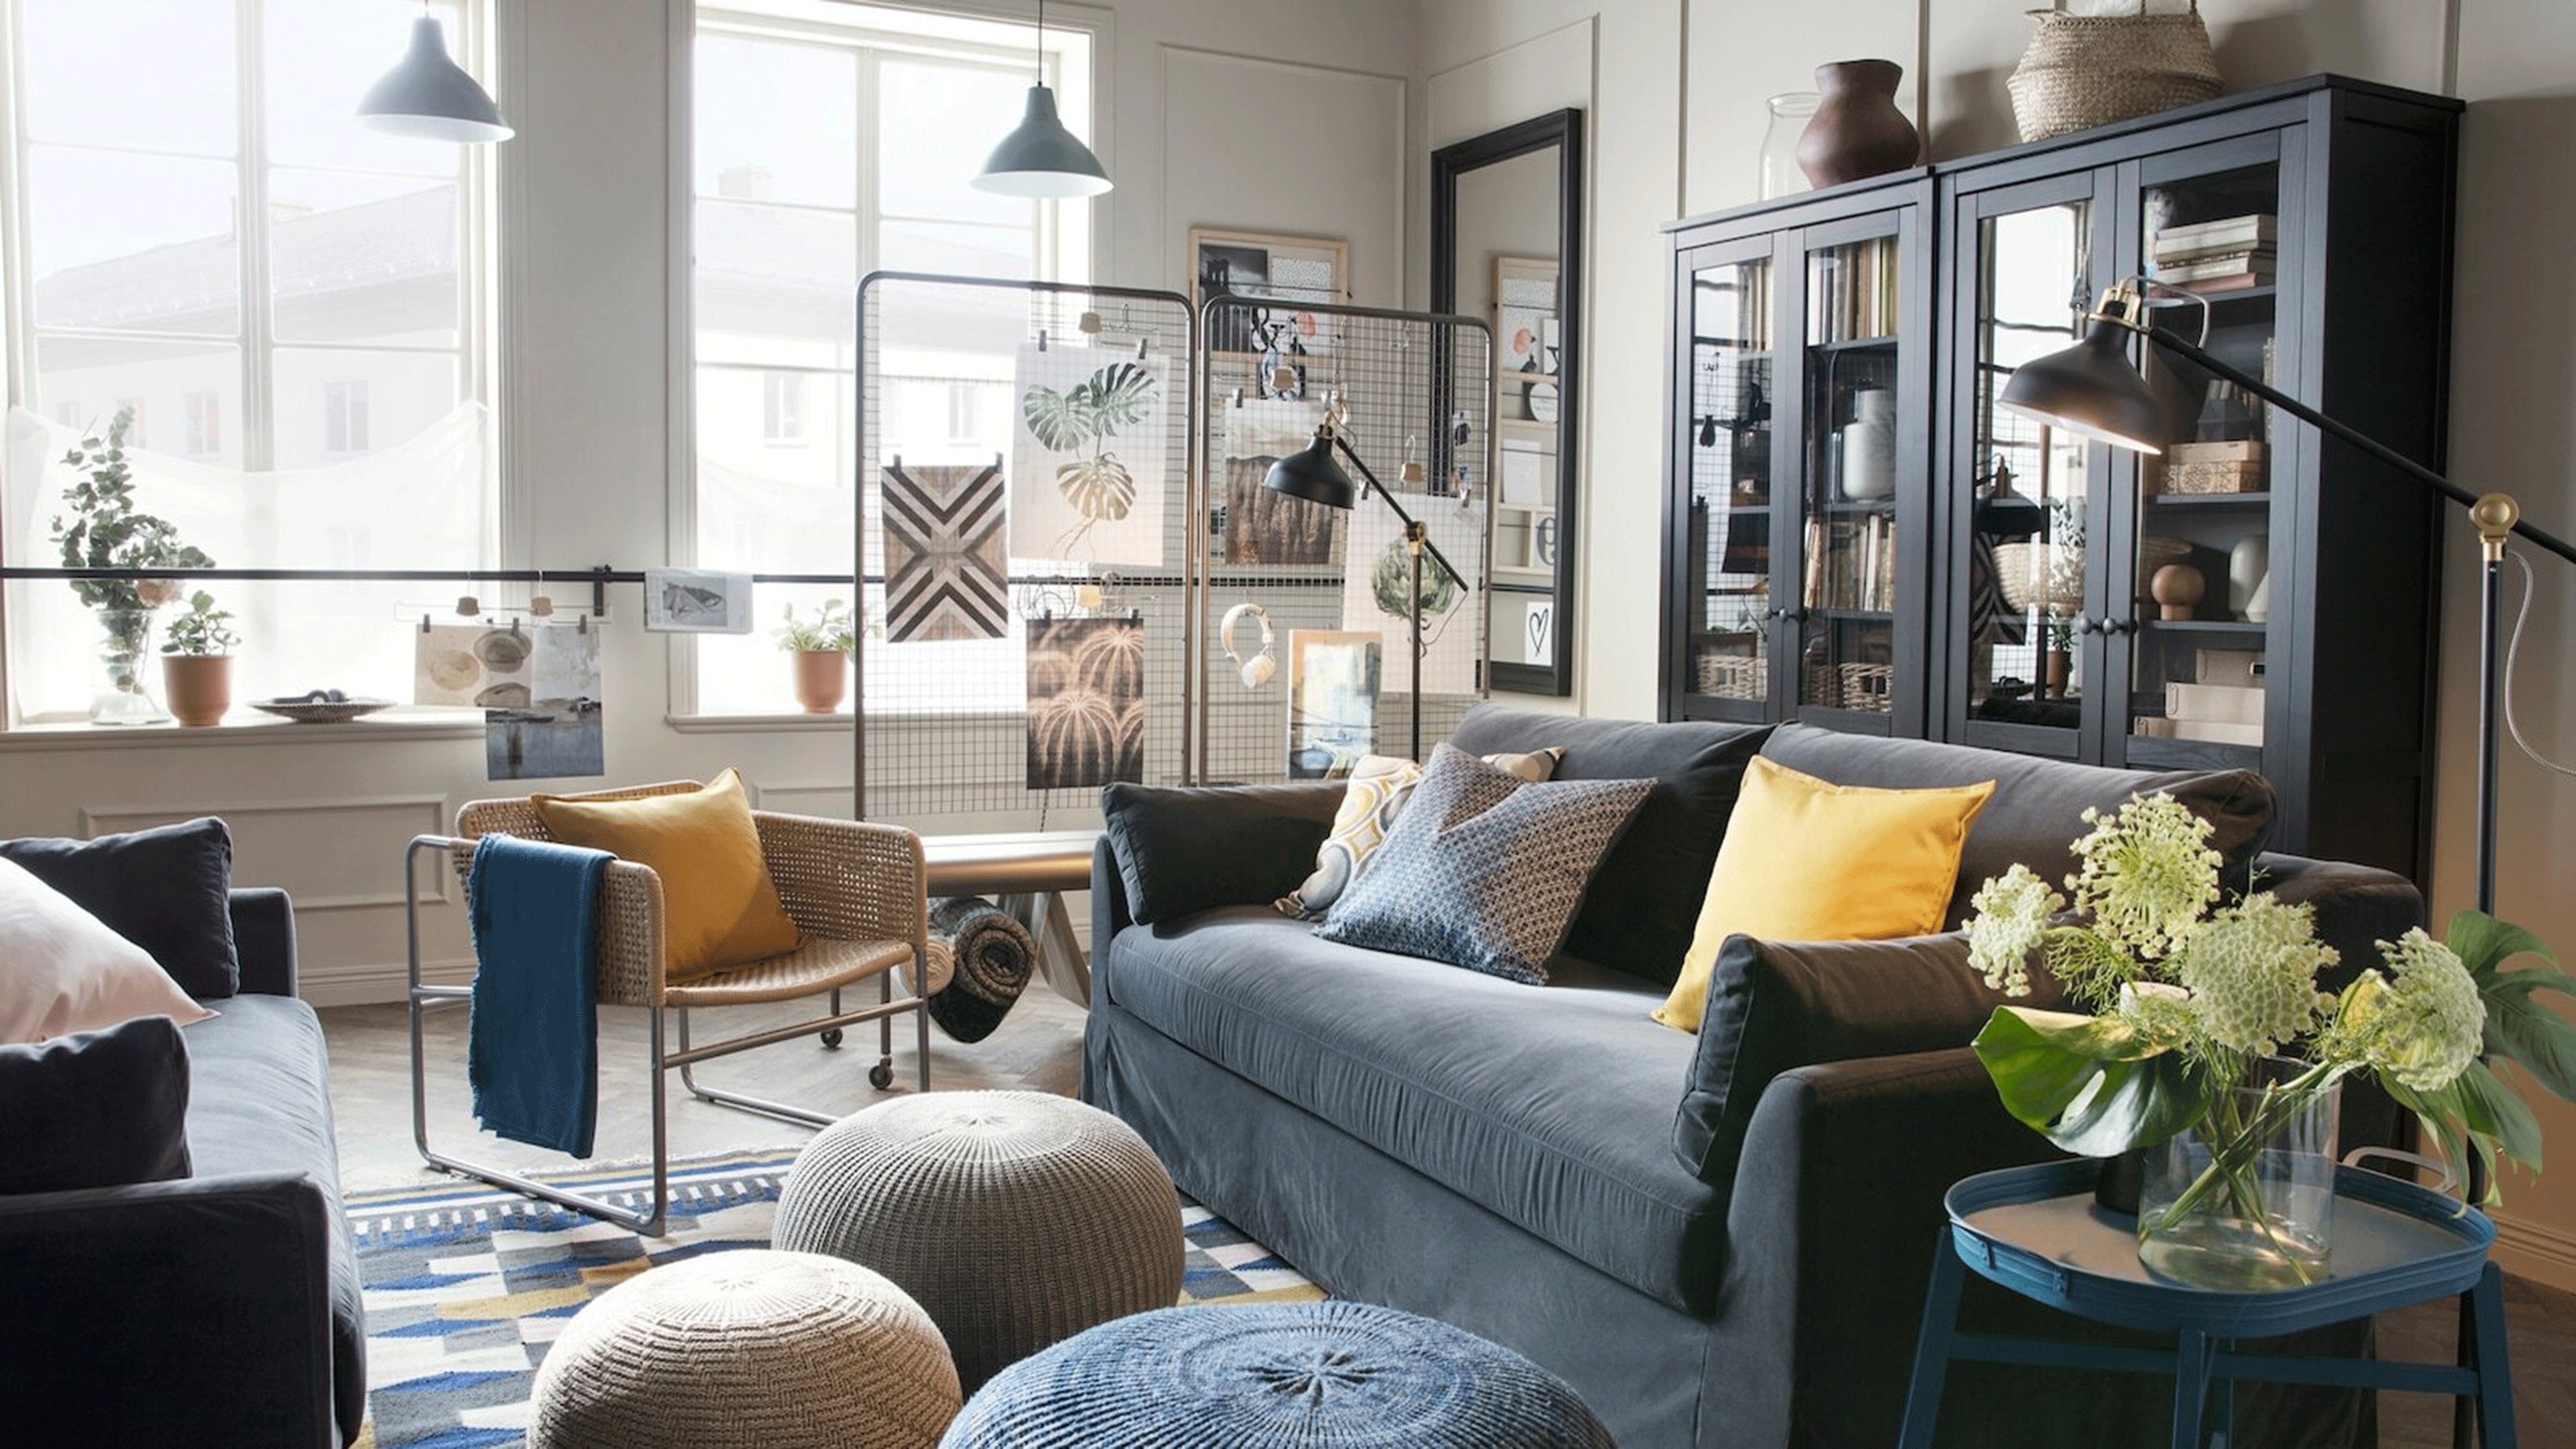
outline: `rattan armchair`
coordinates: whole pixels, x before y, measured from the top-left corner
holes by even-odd
[[[876,1021],[881,1053],[868,1078],[880,1091],[893,1083],[893,1019],[906,1011],[915,1015],[920,1090],[929,1090],[928,993],[937,969],[928,935],[923,850],[915,833],[896,826],[754,811],[754,819],[771,881],[804,940],[791,952],[678,983],[664,977],[662,880],[647,866],[619,860],[608,863],[602,885],[594,992],[597,1005],[643,1008],[650,1020],[653,1192],[641,1211],[437,1153],[428,1140],[422,1021],[425,1009],[470,998],[471,987],[423,983],[414,869],[423,853],[446,852],[461,882],[468,880],[476,840],[496,832],[539,841],[552,838],[531,800],[524,797],[467,803],[459,812],[455,836],[416,836],[406,852],[406,898],[410,906],[408,992],[415,1141],[430,1164],[551,1201],[653,1236],[666,1225],[668,1160],[665,1077],[673,1069],[698,1099],[819,1128],[837,1119],[830,1114],[700,1084],[692,1071],[698,1062],[813,1035],[837,1049],[847,1026]],[[691,1010],[772,1003],[827,996],[825,1015],[700,1046],[691,1045]],[[562,797],[589,801],[635,799],[697,790],[695,782],[674,782]],[[872,976],[879,982],[877,1003],[844,1011],[843,990]],[[898,998],[893,977],[898,966],[906,972],[907,992]],[[676,1025],[676,1042],[665,1041],[665,1010]]]

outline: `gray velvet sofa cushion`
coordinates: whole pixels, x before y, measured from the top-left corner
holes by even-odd
[[[1984,882],[2015,863],[2025,863],[2057,886],[2078,864],[2069,847],[2087,830],[2080,817],[2087,806],[2113,810],[2135,793],[2168,792],[2216,827],[2209,843],[2224,857],[2223,880],[2234,891],[2245,889],[2248,868],[2270,835],[2275,805],[2270,785],[2254,772],[2145,772],[2090,766],[1941,743],[1849,734],[1790,724],[1775,731],[1759,752],[1775,762],[1837,784],[1884,788],[1927,788],[1995,781],[1998,787],[1975,821],[1962,855],[1958,882],[1945,924],[1954,929],[1965,920],[1969,900]]]
[[[1302,925],[1261,908],[1232,908],[1118,933],[1098,981],[1120,1007],[1181,1045],[1324,1120],[1607,1274],[1673,1306],[1704,1312],[1712,1298],[1725,1225],[1718,1195],[1681,1168],[1668,1145],[1674,1100],[1688,1073],[1695,1040],[1647,1020],[1663,993],[1643,981],[1559,958],[1551,986],[1529,986],[1430,962],[1319,941]]]
[[[166,1016],[135,1018],[98,1031],[72,1033],[43,1043],[0,1045],[0,1101],[10,1120],[0,1158],[0,1194],[55,1192],[182,1179],[191,1175],[186,1128],[191,1064],[178,1027]]]
[[[1342,783],[1174,788],[1121,782],[1102,790],[1104,831],[1112,845],[1132,920],[1145,924],[1215,905],[1269,903],[1295,889],[1315,867],[1317,852],[1330,830],[1343,793]]]
[[[1603,861],[1564,942],[1563,952],[1668,986],[1676,979],[1693,934],[1711,871],[1747,765],[1771,733],[1770,727],[1700,722],[1634,723],[1480,705],[1467,713],[1450,743],[1472,755],[1562,747],[1554,781],[1654,780],[1656,784]]]
[[[298,1173],[312,1178],[335,1205],[340,1199],[324,1037],[312,1008],[294,998],[242,994],[222,1002],[219,1016],[190,1026],[184,1034],[194,1067],[186,1133],[197,1179],[239,1174]],[[344,1214],[334,1213],[327,1288],[332,1312],[336,1385],[344,1410],[353,1396],[363,1403],[363,1321],[354,1240]]]

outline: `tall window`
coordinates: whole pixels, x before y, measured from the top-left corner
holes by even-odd
[[[737,0],[698,8],[693,88],[696,562],[705,567],[767,572],[850,572],[856,459],[856,285],[879,268],[1015,278],[1080,279],[1089,273],[1089,203],[1020,201],[969,187],[989,150],[1020,118],[1039,39],[1031,26],[856,4],[816,5],[799,0]],[[707,714],[792,711],[789,679],[765,637],[697,639],[696,709]],[[976,394],[1007,389],[1006,376],[961,395],[928,381],[929,441],[992,451],[991,423],[1008,415]],[[1050,28],[1043,65],[1071,129],[1088,133],[1090,37]],[[783,601],[810,607],[831,590],[768,590],[761,611],[773,622]],[[902,356],[876,356],[870,373],[959,374],[960,367],[905,368]],[[891,339],[919,354],[953,338]]]
[[[494,545],[490,468],[468,460],[462,500],[437,497],[435,521],[419,516],[427,492],[400,467],[297,494],[292,510],[257,503],[295,473],[413,444],[486,393],[486,151],[371,133],[353,120],[359,94],[403,52],[417,7],[330,0],[0,0],[15,31],[6,115],[21,201],[0,214],[12,254],[24,259],[6,305],[9,400],[80,435],[132,408],[134,447],[205,466],[161,481],[150,457],[138,460],[138,499],[228,566],[326,567],[348,562],[323,540],[346,538],[381,566],[483,563]],[[287,617],[301,608],[336,608],[325,585],[231,591],[245,633],[246,685],[324,677],[355,682],[340,654],[314,659],[304,646],[332,634]],[[61,438],[19,439],[14,428],[5,534],[13,562],[53,562],[45,535],[65,480],[51,474],[31,484],[20,447],[60,449]],[[12,591],[18,713],[44,716],[87,697],[87,680],[49,681],[49,660],[29,658],[28,585]],[[460,59],[479,65],[488,0],[428,0]],[[211,469],[248,480],[226,494]]]

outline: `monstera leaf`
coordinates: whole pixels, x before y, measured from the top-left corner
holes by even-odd
[[[1089,383],[1084,383],[1062,393],[1044,386],[1031,386],[1023,396],[1023,417],[1030,432],[1043,446],[1056,451],[1069,451],[1084,446],[1094,434],[1093,415],[1088,401]]]
[[[2025,1008],[1998,1007],[1972,1045],[1993,1079],[2006,1110],[2069,1153],[2100,1157],[2164,1142],[2205,1115],[2208,1105],[2207,1087],[2180,1051],[2172,1051],[2117,1017],[2091,1017]]]
[[[1151,402],[1156,383],[1154,376],[1138,363],[1124,362],[1101,368],[1071,391],[1077,406],[1085,410],[1094,436],[1112,434],[1137,421]]]
[[[1136,484],[1128,469],[1110,452],[1060,465],[1057,471],[1058,488],[1081,516],[1094,521],[1112,522],[1126,518],[1135,501]]]

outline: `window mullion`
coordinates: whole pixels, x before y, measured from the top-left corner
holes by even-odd
[[[271,236],[265,116],[263,0],[237,0],[237,80],[240,129],[237,233],[241,292],[242,459],[246,471],[267,471],[275,467],[273,330],[270,243]]]

